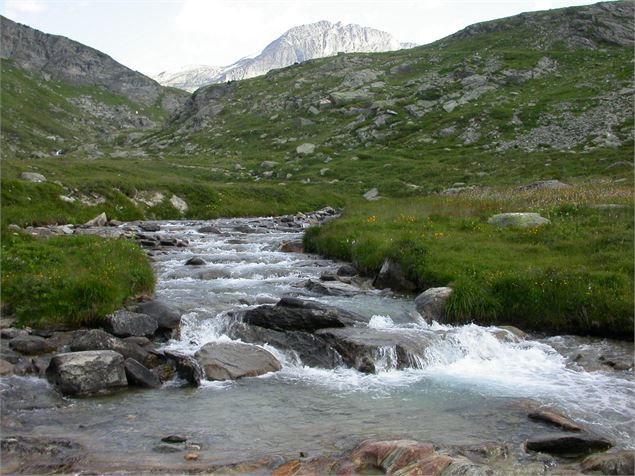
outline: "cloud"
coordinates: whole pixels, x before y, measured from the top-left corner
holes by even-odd
[[[10,11],[17,13],[27,13],[29,14],[40,13],[46,10],[47,6],[44,1],[40,0],[5,0],[5,7],[8,13]]]

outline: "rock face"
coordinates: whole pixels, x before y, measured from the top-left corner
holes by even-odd
[[[203,85],[250,78],[264,74],[269,71],[312,59],[335,55],[341,52],[370,52],[391,51],[416,46],[410,43],[401,43],[388,33],[374,29],[352,24],[347,25],[325,21],[294,27],[270,44],[256,57],[242,59],[230,66],[222,67],[199,65],[187,66],[175,71],[165,71],[153,78],[163,85],[177,87],[192,92]]]
[[[152,337],[158,328],[157,320],[145,314],[136,313],[124,310],[119,310],[114,313],[106,316],[106,325],[109,331],[114,335],[120,337],[139,336]]]
[[[505,213],[494,215],[488,219],[488,223],[500,227],[507,227],[530,228],[551,224],[549,220],[541,216],[537,213],[514,212],[512,213]]]
[[[116,352],[106,350],[104,351],[90,351],[59,354],[52,358],[46,373],[48,381],[58,387],[64,395],[84,395],[96,393],[127,386],[127,381],[124,366],[124,358]]]
[[[384,289],[389,288],[396,291],[402,291],[411,292],[415,290],[416,286],[407,278],[401,265],[390,259],[386,259],[381,268],[372,285],[379,289]]]
[[[232,380],[244,377],[256,376],[280,370],[282,365],[272,354],[261,348],[253,345],[231,342],[212,342],[203,346],[195,355],[208,380]]]
[[[4,17],[0,17],[0,58],[12,60],[16,66],[59,80],[76,85],[102,86],[108,90],[125,97],[133,101],[147,106],[158,105],[171,112],[181,105],[187,95],[163,87],[155,81],[118,63],[104,53],[61,36],[46,34],[32,28],[14,22]]]
[[[446,287],[439,287],[437,288],[430,288],[418,295],[415,299],[415,304],[417,312],[419,312],[424,320],[429,323],[436,321],[440,323],[444,323],[445,313],[445,304],[452,292],[452,288]]]

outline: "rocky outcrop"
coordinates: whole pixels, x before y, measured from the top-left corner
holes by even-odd
[[[128,384],[124,368],[124,360],[120,353],[106,350],[104,351],[89,351],[58,354],[51,359],[51,363],[46,371],[46,376],[49,382],[57,387],[64,395],[86,395],[98,393],[124,387]]]
[[[187,94],[169,90],[153,80],[116,62],[112,58],[101,52],[77,42],[61,36],[47,34],[0,16],[0,58],[9,59],[18,67],[40,74],[46,78],[59,80],[75,85],[101,86],[114,93],[146,106],[157,105],[171,112],[185,100]]]
[[[279,370],[282,368],[280,363],[271,353],[257,346],[233,342],[210,342],[196,352],[195,356],[208,380],[233,380],[245,377],[252,377]]]

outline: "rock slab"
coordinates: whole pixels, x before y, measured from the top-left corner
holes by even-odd
[[[280,363],[271,353],[257,346],[233,342],[210,342],[202,347],[195,355],[206,377],[210,380],[232,380],[244,377],[256,376],[280,370],[282,368]]]
[[[102,351],[91,351],[75,352],[59,354],[53,357],[49,366],[46,371],[47,380],[52,384],[58,387],[64,395],[87,395],[124,387],[128,384],[124,367],[124,360],[120,353],[108,350]]]

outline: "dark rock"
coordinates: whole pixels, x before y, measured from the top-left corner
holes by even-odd
[[[9,342],[10,348],[20,353],[28,355],[34,355],[52,352],[56,349],[45,339],[41,337],[29,335],[24,335],[13,338]]]
[[[106,317],[106,327],[109,332],[118,337],[141,336],[153,336],[158,327],[156,319],[144,314],[136,313],[125,310],[119,310]]]
[[[141,223],[138,225],[140,229],[146,232],[156,232],[160,231],[161,227],[157,224],[153,223]]]
[[[353,288],[344,284],[338,284],[326,286],[317,281],[309,279],[304,286],[305,288],[313,293],[321,295],[330,296],[352,296],[356,294],[356,290]]]
[[[557,435],[555,436],[549,436],[542,438],[535,438],[526,441],[525,446],[527,451],[533,451],[540,452],[567,457],[575,457],[582,456],[599,451],[604,451],[614,446],[607,440],[586,435],[572,436],[567,435],[565,436]]]
[[[185,265],[194,266],[198,266],[207,264],[206,263],[206,261],[199,257],[195,256],[190,258],[185,262]]]
[[[271,353],[259,347],[253,345],[234,342],[210,342],[197,351],[195,356],[206,376],[210,380],[231,380],[245,377],[256,376],[280,370],[282,365]]]
[[[631,476],[635,474],[635,451],[620,451],[618,452],[592,455],[586,458],[582,463],[582,467],[583,471],[597,471],[604,475],[620,475]]]
[[[192,385],[198,387],[203,377],[203,372],[197,360],[189,356],[177,352],[165,351],[164,354],[167,358],[174,362],[177,375]]]
[[[92,329],[88,330],[81,330],[74,332],[70,345],[70,350],[73,352],[95,350],[111,350],[120,354],[125,358],[132,358],[140,362],[144,362],[148,355],[147,351],[134,342],[120,339],[100,329]]]
[[[336,274],[339,276],[349,277],[356,276],[357,274],[357,270],[352,265],[348,264],[341,265],[338,269]]]
[[[316,331],[316,336],[321,337],[340,354],[345,364],[360,371],[368,372],[389,369],[418,368],[425,364],[425,352],[435,338],[432,332],[427,331],[378,329],[355,327],[348,327],[337,329],[324,329]]]
[[[83,395],[92,394],[127,386],[127,381],[124,366],[124,360],[121,354],[108,350],[102,351],[87,351],[59,354],[52,358],[46,373],[48,381],[59,388],[64,395]]]
[[[270,344],[283,351],[290,351],[296,353],[304,365],[315,367],[331,369],[343,364],[343,363],[338,353],[320,337],[306,332],[292,331],[287,331],[283,332],[256,326],[251,326],[237,323],[231,327],[231,337],[238,338],[248,343],[261,344]]]
[[[260,230],[254,228],[248,225],[238,225],[240,226],[236,226],[232,229],[241,233],[252,234],[256,233],[260,233]]]
[[[350,318],[351,313],[314,302],[297,300],[292,298],[282,298],[275,306],[265,305],[245,311],[242,315],[243,322],[252,325],[280,331],[301,331],[310,333],[323,328],[337,328],[351,325],[355,322]]]
[[[152,300],[142,303],[135,308],[135,312],[147,315],[155,319],[159,327],[159,328],[170,329],[174,329],[179,326],[181,319],[181,314],[173,308],[161,302]]]
[[[339,277],[335,273],[326,272],[321,274],[319,279],[322,281],[329,282],[338,281]]]
[[[183,443],[187,441],[187,437],[180,435],[170,435],[161,439],[162,442],[169,443]]]
[[[153,373],[136,360],[129,358],[124,361],[125,373],[129,384],[145,388],[158,388],[161,384],[159,378]]]
[[[415,299],[415,307],[425,321],[431,324],[433,320],[440,323],[445,323],[445,304],[452,292],[452,288],[446,287],[439,287],[435,288],[430,288],[418,295]]]
[[[196,231],[200,233],[220,234],[223,232],[218,228],[214,226],[203,226]]]
[[[547,408],[539,409],[528,414],[528,417],[533,420],[547,423],[558,427],[564,430],[576,432],[582,431],[582,428],[577,423],[553,409]]]
[[[384,289],[388,288],[397,291],[413,292],[417,287],[407,278],[401,265],[390,259],[385,259],[378,274],[373,282],[373,286],[379,289]]]

